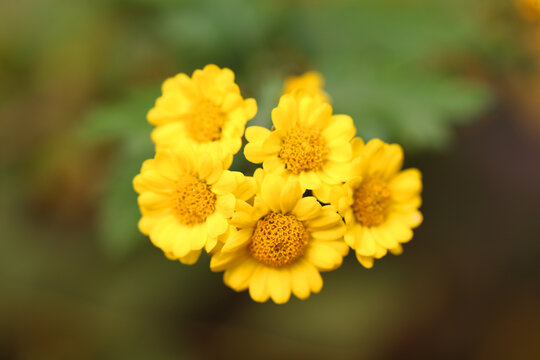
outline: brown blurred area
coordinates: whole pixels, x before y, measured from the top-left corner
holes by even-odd
[[[138,211],[130,180],[135,173],[117,173],[117,165],[130,159],[135,172],[146,154],[150,130],[141,125],[151,102],[135,100],[136,105],[119,105],[102,116],[105,130],[93,130],[95,138],[80,136],[80,131],[101,108],[130,96],[131,89],[148,88],[151,100],[159,96],[159,84],[165,77],[219,61],[237,70],[238,81],[250,96],[264,96],[266,87],[256,85],[266,80],[271,93],[272,71],[306,67],[304,57],[290,39],[277,31],[293,6],[284,1],[263,2],[264,18],[274,18],[274,25],[248,23],[254,10],[245,1],[235,0],[224,29],[229,43],[225,48],[212,19],[220,14],[209,1],[177,4],[167,1],[124,0],[87,2],[25,0],[0,4],[0,359],[371,359],[376,360],[409,359],[540,359],[540,22],[521,18],[509,2],[486,3],[481,18],[491,18],[495,30],[510,25],[495,53],[464,53],[456,70],[484,83],[494,95],[490,105],[468,123],[449,127],[450,143],[438,149],[405,146],[406,166],[420,168],[424,183],[422,212],[426,218],[401,256],[386,256],[369,271],[361,267],[351,253],[340,269],[323,275],[324,289],[306,301],[292,300],[284,306],[254,303],[246,293],[235,293],[222,283],[221,274],[210,273],[207,257],[190,267],[170,261],[141,234],[121,231],[137,227],[126,214]],[[241,10],[246,29],[268,28],[265,36],[252,35],[234,20]],[[119,115],[129,122],[117,135],[109,125]],[[324,7],[325,1],[299,1],[300,7]],[[111,251],[107,236],[125,241]],[[271,56],[266,47],[281,51]]]

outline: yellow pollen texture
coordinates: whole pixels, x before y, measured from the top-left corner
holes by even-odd
[[[376,176],[367,176],[362,182],[359,187],[355,189],[353,196],[353,201],[352,208],[357,222],[365,226],[376,226],[382,223],[386,219],[387,213],[391,203],[391,193],[389,188],[386,183]]]
[[[297,175],[304,171],[310,171],[319,170],[324,163],[329,151],[323,138],[319,130],[315,130],[306,128],[294,128],[287,133],[282,142],[282,146],[280,151],[279,156],[284,162],[288,170]]]
[[[191,225],[204,222],[215,210],[216,197],[214,193],[211,192],[209,186],[203,182],[192,176],[184,176],[177,181],[176,194],[176,201],[174,205],[175,213],[181,223],[187,225]]]
[[[275,267],[282,267],[290,264],[301,257],[308,243],[309,235],[303,224],[292,215],[286,215],[272,212],[257,222],[256,228],[253,233],[249,247],[249,250],[253,258],[267,265]]]
[[[186,128],[190,136],[196,141],[202,143],[216,141],[221,139],[222,129],[226,120],[226,116],[220,108],[212,102],[208,100],[202,100],[192,105],[192,109],[189,114],[185,119]]]

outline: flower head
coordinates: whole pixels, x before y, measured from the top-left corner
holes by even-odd
[[[226,157],[235,154],[241,148],[241,138],[243,134],[246,122],[254,116],[257,110],[255,99],[243,99],[237,86],[234,82],[234,73],[228,68],[221,69],[214,65],[208,65],[202,70],[196,70],[191,78],[184,74],[179,74],[172,78],[167,79],[163,84],[161,97],[156,101],[156,105],[148,112],[148,121],[156,127],[152,133],[152,138],[158,149],[172,147],[181,142],[189,142],[208,151],[219,151]]]
[[[324,84],[324,80],[323,76],[319,73],[315,71],[309,71],[299,76],[292,76],[287,78],[284,85],[283,94],[291,94],[299,96],[304,95],[308,95],[314,97],[318,97],[324,101],[329,102],[329,96],[323,89]]]
[[[279,104],[272,112],[273,131],[257,126],[249,127],[246,131],[247,144],[244,151],[246,158],[250,161],[256,163],[263,163],[263,168],[267,171],[298,179],[302,189],[316,189],[321,187],[340,183],[348,178],[352,152],[350,141],[355,133],[353,121],[348,115],[332,115],[332,109],[329,104],[308,95],[296,96],[288,94],[281,97]]]
[[[224,170],[227,166],[219,156],[204,151],[185,143],[170,150],[159,151],[154,158],[144,162],[140,174],[134,178],[134,188],[139,194],[138,201],[142,216],[139,222],[139,228],[142,233],[150,236],[151,241],[171,259],[177,259],[186,264],[195,263],[204,247],[209,252],[216,246],[219,236],[225,236],[229,226],[229,220],[233,214],[237,199],[246,200],[254,194],[256,187],[254,179],[244,177],[241,173]]]
[[[317,192],[318,198],[336,205],[340,213],[344,217],[347,229],[344,239],[351,248],[355,249],[358,260],[367,268],[372,267],[374,258],[381,258],[389,251],[395,254],[400,254],[403,250],[401,244],[410,240],[413,234],[411,230],[422,223],[422,216],[418,209],[421,203],[420,193],[422,188],[421,175],[419,171],[415,169],[401,170],[403,159],[403,152],[400,146],[396,144],[389,145],[377,139],[372,140],[365,145],[360,138],[354,138],[353,143],[353,161],[351,179],[343,185],[328,189],[323,189]]]
[[[341,217],[332,206],[322,206],[313,196],[303,197],[303,191],[297,179],[284,177],[274,174],[266,174],[259,170],[256,175],[260,187],[251,205],[240,200],[231,222],[237,229],[233,230],[223,246],[213,255],[210,266],[213,271],[225,271],[224,280],[227,285],[237,291],[248,290],[254,301],[263,302],[270,298],[277,303],[286,303],[292,293],[301,299],[307,298],[311,292],[318,293],[322,287],[322,279],[319,272],[333,270],[340,266],[343,258],[348,252],[348,246],[342,241],[345,228]]]

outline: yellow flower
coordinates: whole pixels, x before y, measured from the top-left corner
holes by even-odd
[[[266,171],[292,177],[298,179],[303,189],[315,189],[330,185],[338,184],[348,179],[352,152],[350,141],[356,132],[352,119],[345,115],[332,115],[332,107],[319,99],[305,95],[298,97],[289,94],[282,96],[277,107],[272,112],[273,131],[257,126],[249,127],[246,131],[246,138],[248,142],[244,150],[244,154],[249,161],[256,163],[263,163],[263,167]]]
[[[284,85],[283,94],[295,94],[299,96],[304,95],[309,95],[313,97],[320,97],[320,99],[324,101],[329,102],[329,96],[323,89],[324,84],[324,80],[321,74],[315,71],[310,71],[298,76],[292,76],[287,78]]]
[[[344,217],[347,228],[344,238],[346,243],[356,251],[356,255],[361,264],[368,268],[372,268],[374,258],[381,258],[389,251],[395,254],[400,254],[403,250],[401,244],[409,241],[413,235],[412,229],[420,225],[422,221],[422,216],[418,209],[421,204],[420,192],[422,188],[421,173],[416,169],[401,170],[403,159],[403,152],[401,147],[396,144],[389,145],[378,139],[371,140],[366,145],[360,138],[354,138],[353,143],[353,161],[351,179],[343,185],[319,191],[317,195],[322,201],[336,204],[340,213]]]
[[[223,247],[214,253],[210,264],[212,271],[224,271],[224,281],[228,286],[237,291],[248,290],[254,301],[263,302],[270,298],[277,303],[286,303],[292,293],[301,299],[306,299],[311,292],[318,293],[322,287],[322,279],[319,272],[333,270],[341,265],[343,256],[347,255],[348,247],[342,240],[345,229],[342,219],[333,206],[322,206],[313,196],[303,197],[303,191],[296,179],[283,177],[275,174],[260,175],[262,170],[258,170],[257,178],[263,178],[252,205],[239,201],[231,223],[237,227],[231,233]]]
[[[202,70],[196,70],[191,78],[184,74],[179,74],[172,78],[167,79],[163,84],[161,97],[156,101],[156,105],[148,113],[148,121],[156,127],[152,133],[152,139],[156,143],[158,150],[174,146],[180,142],[189,142],[201,147],[208,151],[220,151],[225,156],[230,156],[239,151],[246,122],[256,115],[257,107],[254,99],[243,99],[237,86],[234,82],[234,73],[228,68],[221,69],[214,65],[208,65]]]
[[[519,11],[524,18],[530,21],[540,21],[540,0],[515,0],[516,5]]]
[[[256,188],[255,179],[244,177],[241,173],[224,170],[229,164],[224,164],[220,157],[213,153],[209,153],[188,144],[182,144],[173,149],[158,151],[154,159],[144,161],[140,174],[135,177],[133,182],[135,190],[139,194],[138,201],[142,216],[139,222],[139,228],[142,233],[149,236],[154,245],[163,250],[167,257],[189,264],[196,262],[203,248],[210,251],[214,248],[220,236],[225,236],[229,226],[229,220],[233,214],[237,198],[246,200],[254,195]]]

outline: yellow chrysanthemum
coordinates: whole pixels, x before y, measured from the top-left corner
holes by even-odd
[[[516,5],[518,9],[524,18],[530,21],[540,21],[540,0],[515,0]]]
[[[231,222],[238,229],[231,232],[224,246],[213,255],[210,266],[213,271],[224,271],[224,281],[228,286],[237,291],[248,290],[254,301],[263,302],[270,298],[277,303],[284,303],[289,300],[291,292],[301,299],[306,299],[311,292],[318,293],[322,287],[322,279],[319,272],[333,270],[341,265],[343,256],[347,255],[348,247],[342,240],[345,229],[342,219],[333,206],[323,206],[312,196],[302,197],[304,191],[296,179],[283,177],[275,174],[262,175],[261,185],[254,199],[253,205],[240,201]]]
[[[184,74],[179,74],[172,78],[167,79],[163,84],[161,97],[156,101],[156,105],[148,112],[148,121],[156,127],[152,133],[152,138],[158,149],[171,147],[181,142],[189,142],[201,147],[208,151],[220,151],[225,156],[229,156],[238,152],[241,146],[241,141],[247,121],[255,116],[257,109],[255,99],[243,99],[237,86],[234,81],[234,73],[228,68],[221,69],[214,65],[208,65],[202,70],[196,70],[191,78]]]
[[[266,171],[292,177],[298,179],[303,189],[316,189],[324,186],[338,184],[348,179],[352,152],[350,141],[356,132],[352,119],[345,115],[332,115],[332,107],[319,99],[306,95],[299,97],[291,95],[282,95],[278,106],[272,112],[273,131],[257,126],[249,127],[246,131],[246,138],[249,142],[244,149],[244,154],[249,161],[256,163],[263,163],[263,167]]]
[[[142,233],[150,236],[151,241],[171,259],[177,259],[186,264],[195,263],[204,247],[209,252],[214,248],[220,236],[225,235],[236,204],[237,199],[246,200],[255,193],[256,184],[254,179],[245,177],[241,173],[224,170],[230,164],[224,164],[220,157],[184,143],[171,150],[158,151],[155,158],[144,162],[140,174],[135,177],[133,183],[135,189],[139,195],[138,200],[142,216],[139,222],[139,228]]]
[[[335,204],[345,220],[347,231],[344,237],[345,241],[351,248],[355,249],[358,260],[367,268],[372,268],[374,258],[381,258],[389,251],[395,254],[400,254],[403,250],[401,244],[409,241],[413,235],[412,229],[420,225],[422,221],[422,216],[418,209],[421,204],[420,192],[422,188],[421,173],[416,169],[401,170],[403,159],[403,152],[401,147],[396,144],[389,145],[377,139],[372,140],[365,144],[358,138],[354,138],[353,143],[353,161],[351,179],[343,185],[330,189],[324,189],[318,192],[319,199]]]
[[[284,89],[282,93],[286,94],[309,95],[313,97],[320,97],[324,101],[329,102],[330,99],[328,94],[323,90],[324,83],[324,79],[322,75],[315,71],[310,71],[298,76],[294,76],[288,77],[285,81]]]

